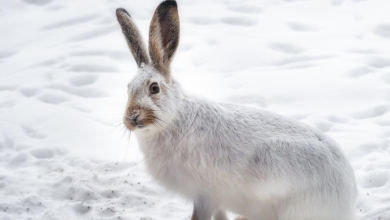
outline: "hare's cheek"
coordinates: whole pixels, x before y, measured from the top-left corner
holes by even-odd
[[[144,127],[145,126],[152,124],[156,123],[155,122],[155,115],[153,111],[154,110],[149,109],[145,109],[143,110],[144,116],[142,119]]]

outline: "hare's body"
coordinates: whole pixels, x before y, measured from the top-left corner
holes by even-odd
[[[295,220],[306,219],[348,219],[353,211],[356,189],[353,172],[348,162],[335,142],[318,131],[298,122],[264,111],[235,105],[215,103],[188,97],[183,99],[174,118],[164,130],[152,134],[136,132],[148,169],[152,176],[168,189],[193,201],[207,199],[211,210],[226,209],[242,214],[251,219],[257,219],[264,215],[270,215],[275,217],[266,219],[290,219],[293,215]]]
[[[138,31],[125,9],[117,9],[117,17],[128,44],[140,70],[128,86],[129,97],[124,117],[124,125],[136,134],[150,174],[169,190],[195,203],[192,220],[211,220],[213,215],[215,220],[226,220],[225,210],[229,210],[244,216],[249,220],[352,220],[356,195],[356,188],[353,170],[339,147],[333,140],[316,130],[299,122],[257,109],[229,104],[221,104],[185,95],[177,82],[172,78],[169,67],[179,42],[179,20],[176,1],[168,0],[161,3],[154,13],[150,27],[149,46],[149,55],[147,54]]]

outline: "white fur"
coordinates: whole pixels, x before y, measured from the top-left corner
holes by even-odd
[[[263,219],[296,220],[322,219],[327,220],[352,220],[355,206],[356,188],[353,170],[337,144],[324,134],[300,122],[257,109],[229,104],[217,103],[184,95],[179,85],[173,80],[172,85],[168,85],[166,92],[161,94],[162,98],[154,104],[146,93],[137,97],[141,104],[160,111],[155,111],[156,116],[165,122],[158,121],[158,126],[151,125],[134,131],[144,155],[148,170],[154,179],[170,190],[192,201],[207,201],[212,213],[217,210],[229,210],[245,216],[249,219],[258,219],[262,216],[269,217]],[[142,82],[148,79],[164,79],[158,77],[158,72],[148,66],[143,67],[130,85],[130,88],[146,88]]]

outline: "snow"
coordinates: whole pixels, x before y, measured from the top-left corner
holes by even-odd
[[[114,1],[2,0],[0,11],[0,138],[0,219],[190,219],[191,204],[166,192],[153,181],[146,172],[135,138],[123,129],[121,120],[126,102],[126,86],[136,71],[136,66],[115,18],[115,8],[122,7],[127,9],[138,26],[145,41],[153,12],[160,1]],[[340,144],[354,168],[361,195],[356,209],[360,220],[390,219],[390,17],[388,0],[246,0],[188,1],[180,0],[178,4],[181,23],[181,39],[178,51],[172,64],[172,74],[188,92],[207,97],[216,101],[230,102],[253,106],[298,119],[315,127],[333,138]]]

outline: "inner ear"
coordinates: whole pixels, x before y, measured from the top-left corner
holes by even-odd
[[[154,14],[150,25],[149,40],[149,54],[152,61],[152,65],[162,74],[168,83],[170,82],[170,64],[177,49],[179,43],[180,29],[180,23],[178,13],[177,5],[176,1],[172,0],[166,0],[159,5],[156,10]]]

